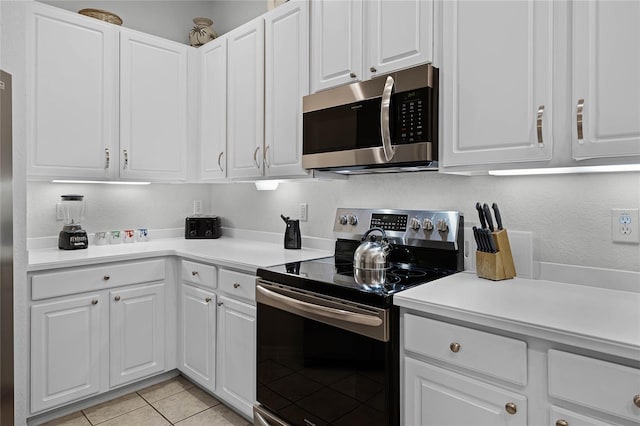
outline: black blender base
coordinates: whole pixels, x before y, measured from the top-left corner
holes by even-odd
[[[85,230],[66,231],[62,230],[59,235],[59,249],[67,250],[86,249],[88,246],[88,238]]]

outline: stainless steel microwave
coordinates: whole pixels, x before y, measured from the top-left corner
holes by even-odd
[[[426,64],[356,83],[316,93],[303,98],[303,151],[302,162],[304,168],[350,173],[390,172],[438,169],[438,69],[429,64]]]

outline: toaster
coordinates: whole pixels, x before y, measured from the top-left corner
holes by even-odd
[[[186,217],[185,222],[185,239],[215,239],[221,237],[221,225],[219,216],[201,215],[196,216]]]

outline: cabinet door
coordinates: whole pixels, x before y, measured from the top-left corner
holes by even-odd
[[[101,360],[101,351],[105,346],[106,338],[101,333],[101,323],[102,301],[100,295],[90,295],[83,297],[72,297],[60,301],[38,304],[31,307],[31,409],[33,413],[95,394],[100,390]]]
[[[572,152],[575,159],[640,155],[640,25],[640,1],[595,1],[573,3],[573,114],[572,126],[573,139]],[[578,114],[578,103],[583,100],[582,135],[578,134],[579,119]]]
[[[211,180],[222,179],[226,177],[227,115],[227,37],[220,37],[199,48],[201,60],[201,89],[200,94],[201,98],[200,129],[200,177],[204,180]]]
[[[215,352],[216,320],[216,301],[215,294],[183,283],[181,294],[181,315],[180,370],[191,379],[195,381],[206,389],[211,391],[215,390],[215,362],[216,356]]]
[[[311,2],[311,81],[312,91],[315,92],[363,79],[363,28],[363,0],[318,0]]]
[[[110,178],[117,169],[114,149],[116,137],[117,79],[117,34],[114,26],[97,20],[49,7],[33,4],[28,12],[28,28],[26,32],[29,47],[27,70],[28,76],[27,93],[28,123],[27,130],[29,175],[56,178]]]
[[[405,357],[403,425],[437,425],[441,426],[480,425],[494,426],[503,425],[527,425],[527,401],[524,396],[410,358]],[[507,413],[507,407],[512,410],[513,414]]]
[[[165,320],[164,283],[134,288],[110,291],[110,384],[112,388],[164,370],[165,352]]]
[[[443,62],[440,71],[441,87],[440,100],[441,110],[440,155],[441,165],[448,166],[546,160],[551,159],[552,137],[552,106],[553,2],[523,1],[452,1],[443,2]],[[544,107],[540,119],[541,131],[537,130],[539,108]]]
[[[256,311],[255,307],[220,295],[218,310],[219,320],[218,324],[219,328],[217,390],[221,397],[247,416],[252,417],[252,408],[256,398],[256,349],[255,344],[256,336],[255,327]]]
[[[376,0],[365,2],[365,12],[367,18],[365,22],[366,44],[366,52],[365,71],[367,78],[375,77],[380,74],[389,72],[423,63],[432,62],[433,58],[433,0]]]
[[[308,3],[304,1],[290,1],[265,16],[265,140],[264,154],[265,176],[303,175],[302,160],[302,97],[309,93],[309,32]]]
[[[187,46],[152,36],[122,29],[120,35],[120,176],[126,178],[172,181],[186,179],[187,115]]]
[[[262,18],[258,18],[242,26],[227,34],[228,40],[228,101],[227,106],[228,168],[228,175],[233,178],[262,176],[263,163],[264,121],[264,22]]]

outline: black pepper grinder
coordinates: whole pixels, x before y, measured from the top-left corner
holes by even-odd
[[[301,249],[301,235],[300,231],[299,220],[293,220],[281,214],[281,217],[286,224],[286,227],[284,237],[284,249]]]

